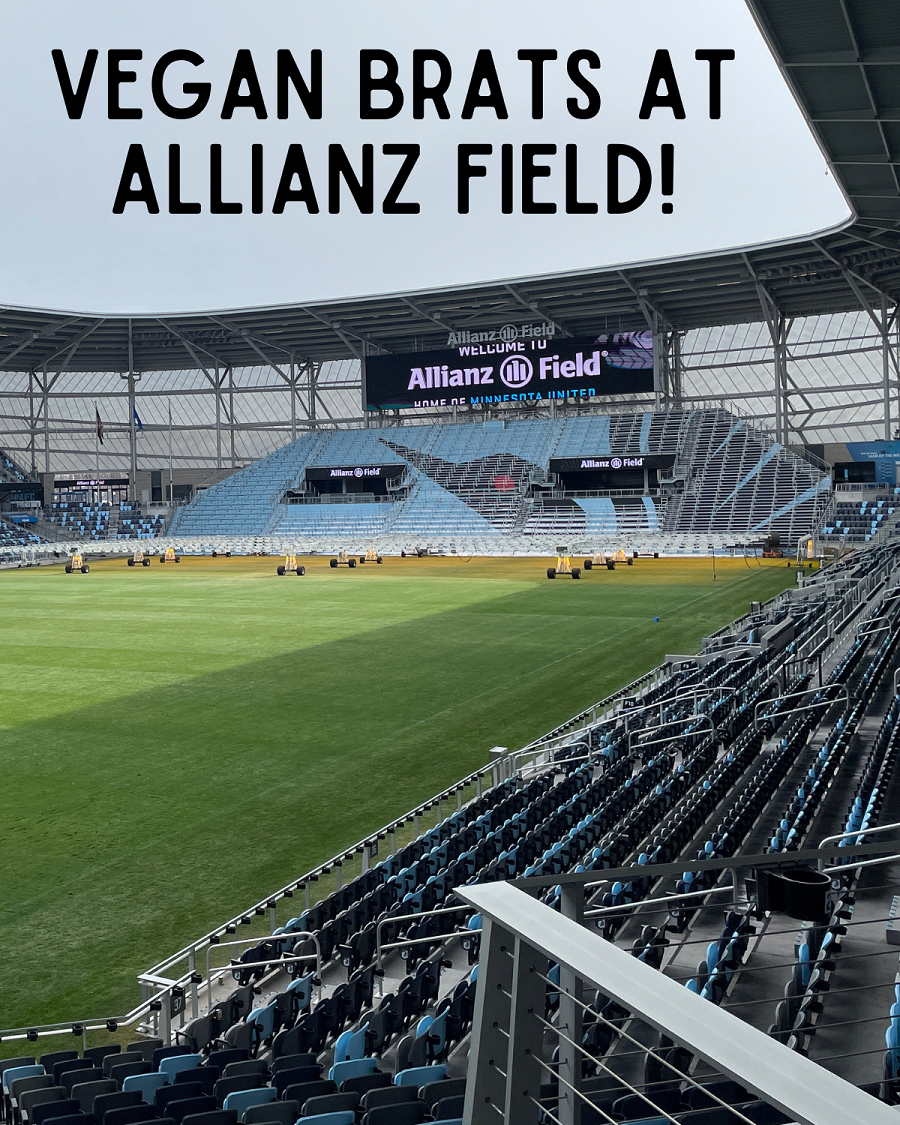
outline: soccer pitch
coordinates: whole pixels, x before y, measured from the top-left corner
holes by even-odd
[[[520,746],[657,664],[667,652],[696,652],[700,638],[796,581],[787,565],[717,559],[714,582],[711,560],[638,560],[634,566],[548,581],[544,559],[385,559],[384,564],[331,570],[325,557],[306,559],[307,575],[275,576],[276,558],[194,559],[162,566],[155,555],[151,567],[127,567],[124,559],[92,563],[90,574],[65,575],[62,566],[0,572],[0,637],[2,672],[0,827],[2,850],[0,1028],[121,1014],[138,1000],[137,973],[486,762],[490,746]]]

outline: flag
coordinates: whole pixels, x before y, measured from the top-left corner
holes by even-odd
[[[143,426],[140,418],[139,417],[135,407],[133,407],[133,415],[136,422],[139,430],[143,431]]]
[[[102,420],[95,403],[96,429],[97,437],[101,445],[104,444],[104,429]]]

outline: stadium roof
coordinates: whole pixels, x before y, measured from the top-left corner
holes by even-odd
[[[897,0],[746,0],[855,214],[844,227],[818,236],[716,253],[514,281],[319,303],[167,316],[102,316],[0,307],[0,370],[141,371],[193,367],[276,365],[309,359],[324,360],[445,345],[448,331],[550,319],[571,335],[644,328],[656,314],[662,326],[678,330],[760,321],[776,311],[794,317],[879,307],[883,295],[892,306],[900,296],[900,4]]]

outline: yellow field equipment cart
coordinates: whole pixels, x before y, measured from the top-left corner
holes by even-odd
[[[276,573],[280,576],[293,573],[302,576],[306,574],[305,566],[298,564],[296,556],[292,555],[287,555],[283,564],[278,565]]]
[[[73,555],[71,559],[65,566],[65,572],[68,574],[79,572],[85,574],[89,573],[89,567],[84,561],[82,554],[78,553]]]

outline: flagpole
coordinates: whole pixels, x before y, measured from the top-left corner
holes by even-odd
[[[99,461],[99,430],[96,419],[99,417],[99,412],[95,401],[95,422],[94,426],[95,446],[95,475],[99,483],[100,472]]]
[[[168,424],[169,479],[169,500],[170,506],[173,502],[173,464],[172,441],[172,421],[171,402],[168,405]]]

